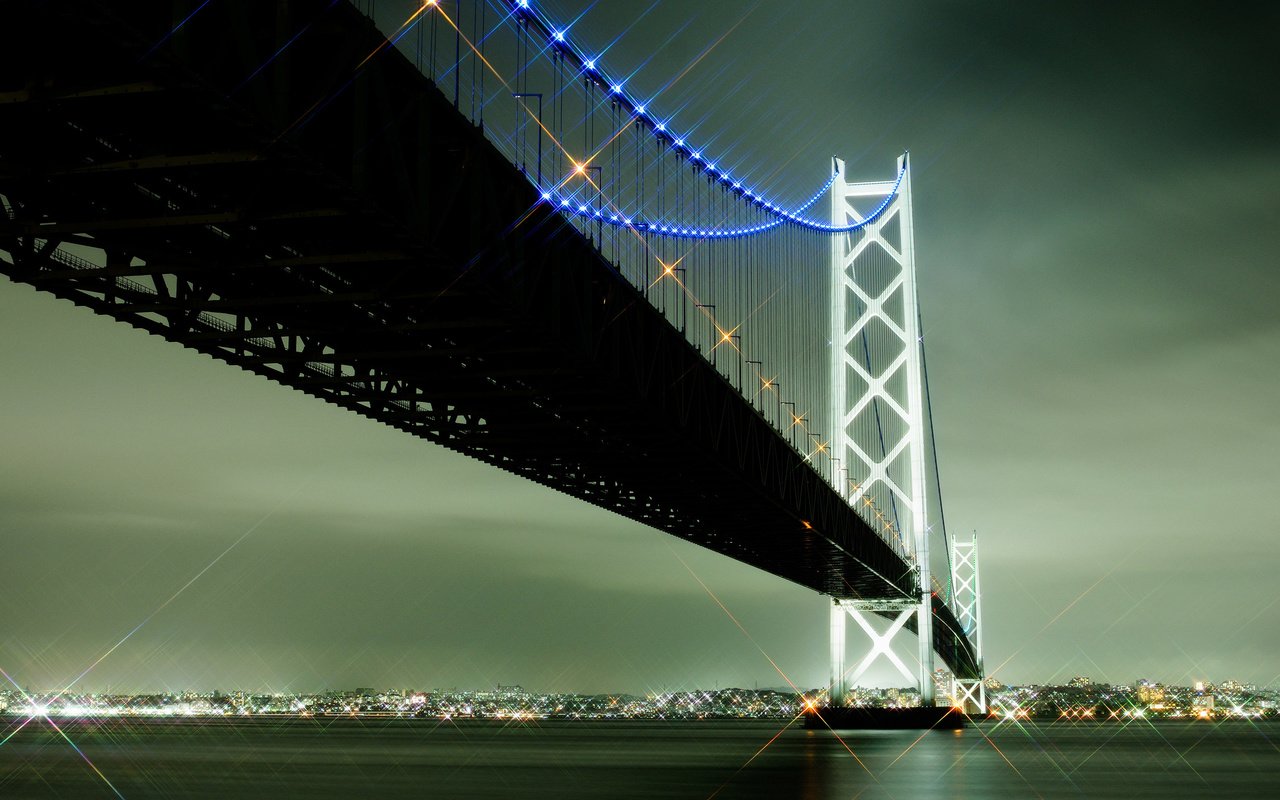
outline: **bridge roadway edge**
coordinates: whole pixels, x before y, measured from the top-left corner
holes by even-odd
[[[0,271],[102,313],[821,592],[840,597],[890,596],[915,590],[903,560],[814,473],[763,417],[570,226],[543,206],[519,172],[397,51],[385,52],[348,83],[351,70],[382,38],[351,5],[295,0],[273,4],[215,4],[169,37],[169,29],[188,11],[181,2],[47,3],[10,2],[0,38],[0,116],[0,192],[15,201],[13,219],[0,225],[0,246],[14,256]],[[970,672],[971,658],[946,605],[936,601],[936,649],[958,674]],[[42,241],[90,244],[107,252],[105,268],[55,255]],[[309,32],[274,61],[269,56],[303,24]],[[58,27],[57,44],[35,32]],[[243,76],[266,63],[260,75],[242,87]],[[214,34],[235,31],[236,48]]]

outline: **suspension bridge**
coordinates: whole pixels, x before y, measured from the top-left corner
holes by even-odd
[[[831,597],[831,705],[879,658],[887,658],[933,706],[935,654],[954,676],[946,692],[956,705],[984,708],[976,541],[950,536],[943,515],[917,296],[908,155],[871,181],[853,181],[833,158],[803,197],[775,196],[745,168],[722,163],[653,98],[633,95],[622,76],[533,0],[460,0],[417,2],[138,0],[114,2],[9,0],[0,7],[0,272],[108,316],[772,573]],[[900,631],[916,632],[918,663],[906,664],[890,645]],[[846,620],[868,634],[857,664],[847,663]]]

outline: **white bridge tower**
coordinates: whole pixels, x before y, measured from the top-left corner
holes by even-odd
[[[831,312],[833,331],[831,351],[832,416],[836,428],[832,453],[844,464],[842,492],[873,528],[911,560],[917,574],[917,594],[895,599],[835,597],[831,609],[831,706],[844,705],[847,685],[858,680],[880,656],[887,658],[907,680],[918,683],[923,706],[935,705],[931,583],[928,540],[923,362],[913,247],[910,164],[906,153],[898,159],[898,173],[893,181],[848,183],[843,162],[834,158],[834,180],[831,190],[831,221],[838,227],[875,217],[860,229],[832,237]],[[920,658],[915,675],[891,649],[892,640],[915,614]],[[870,640],[870,648],[849,675],[845,666],[845,624],[851,616]],[[882,634],[872,622],[880,617],[894,620]]]

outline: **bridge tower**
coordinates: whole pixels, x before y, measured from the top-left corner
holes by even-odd
[[[964,632],[974,642],[979,670],[978,677],[974,679],[954,678],[951,690],[952,704],[968,712],[975,709],[978,714],[986,714],[986,704],[982,644],[981,592],[980,587],[977,535],[976,531],[965,543],[952,538],[951,547],[951,597],[952,607]]]
[[[832,451],[846,467],[839,478],[842,493],[875,530],[909,556],[917,576],[917,594],[890,600],[834,596],[831,611],[831,706],[844,705],[848,683],[857,681],[881,655],[888,659],[907,679],[917,681],[923,706],[935,706],[932,606],[925,457],[925,423],[923,362],[914,259],[909,155],[900,156],[895,180],[875,182],[848,182],[843,161],[833,158],[834,178],[831,191],[831,223],[840,227],[879,214],[867,225],[852,232],[832,237],[831,306],[831,417],[836,428]],[[919,664],[915,676],[891,649],[892,641],[914,614],[916,618]],[[845,667],[845,624],[850,616],[870,639],[870,649],[849,676]],[[882,634],[872,624],[872,616],[894,620]]]

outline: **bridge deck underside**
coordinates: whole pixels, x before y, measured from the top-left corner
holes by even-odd
[[[412,65],[392,50],[356,69],[382,38],[351,6],[311,0],[207,5],[191,23],[170,32],[197,4],[168,0],[5,4],[0,21],[0,192],[9,204],[0,220],[0,272],[125,322],[832,596],[895,597],[915,592],[914,577],[901,555],[877,536],[742,397],[573,229],[539,204],[532,188]],[[975,672],[971,649],[946,605],[937,602],[936,649],[958,674]],[[273,59],[272,54],[306,25],[307,33]]]

